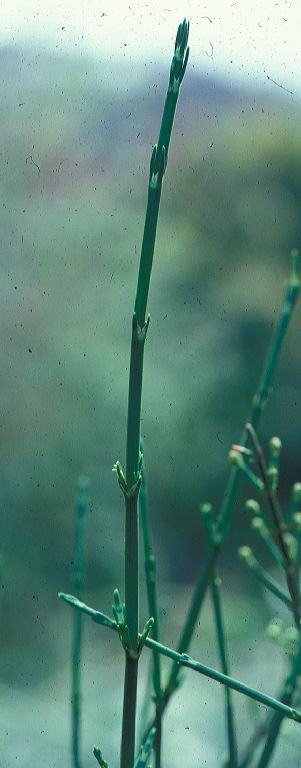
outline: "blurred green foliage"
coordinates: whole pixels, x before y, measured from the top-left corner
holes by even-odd
[[[111,470],[116,459],[124,461],[130,332],[146,198],[149,157],[159,126],[167,72],[148,71],[138,87],[124,91],[114,69],[109,73],[108,63],[4,47],[0,53],[3,76],[0,82],[2,197],[1,254],[1,504],[2,514],[1,549],[5,564],[3,605],[6,613],[7,640],[12,641],[17,613],[22,643],[30,640],[36,609],[32,595],[47,601],[50,614],[63,609],[56,604],[58,588],[68,590],[73,553],[75,484],[80,473],[90,476],[92,503],[88,524],[87,589],[114,578],[122,585],[124,517],[119,489]],[[146,346],[142,419],[159,579],[194,580],[203,550],[197,504],[208,499],[218,506],[228,472],[227,451],[241,431],[264,358],[282,296],[282,283],[289,271],[289,251],[300,244],[301,157],[300,108],[286,93],[240,90],[191,72],[186,75],[164,186],[149,305],[151,322]],[[300,479],[299,427],[301,417],[299,319],[297,311],[282,357],[273,397],[264,420],[263,439],[279,433],[284,445],[282,488],[287,498],[292,481]],[[243,506],[238,509],[229,545],[232,566],[234,548],[244,540]],[[26,612],[20,612],[23,599],[28,600]]]

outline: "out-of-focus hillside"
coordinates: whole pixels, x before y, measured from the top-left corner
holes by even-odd
[[[30,639],[36,607],[31,594],[51,602],[50,610],[57,611],[57,589],[68,587],[73,541],[73,500],[77,475],[83,472],[91,477],[92,500],[88,534],[88,590],[99,580],[123,579],[123,504],[111,468],[116,459],[124,460],[130,330],[145,209],[148,171],[152,145],[157,139],[169,71],[141,71],[141,88],[123,89],[123,73],[100,62],[7,48],[1,50],[1,262],[1,499],[2,519],[1,550],[5,561],[3,606],[6,614],[7,639],[13,640],[17,612],[22,642]],[[159,576],[179,580],[194,579],[203,550],[197,503],[209,499],[218,506],[228,471],[227,455],[230,445],[240,434],[281,302],[283,280],[288,273],[290,248],[300,245],[301,158],[300,109],[288,95],[275,90],[275,98],[259,92],[244,92],[195,74],[191,68],[183,84],[164,187],[149,304],[151,320],[146,349],[142,419]],[[299,309],[282,355],[275,390],[264,421],[263,439],[275,433],[284,439],[282,485],[284,502],[292,481],[301,478],[299,451],[301,410],[300,379]],[[242,540],[244,523],[242,507],[238,511],[231,541],[234,548]]]

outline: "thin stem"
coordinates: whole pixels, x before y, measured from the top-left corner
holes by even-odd
[[[252,425],[246,424],[246,430],[252,444],[260,473],[264,484],[266,495],[275,529],[279,547],[284,559],[284,570],[286,577],[288,587],[291,597],[291,608],[300,639],[299,652],[294,661],[291,675],[286,679],[283,689],[280,694],[280,698],[287,706],[292,703],[297,677],[300,673],[301,663],[300,607],[300,597],[299,576],[296,564],[292,562],[289,554],[283,532],[284,524],[284,518],[276,491],[270,486],[266,463],[263,451],[258,439],[256,432]],[[280,730],[282,719],[282,715],[278,713],[272,717],[269,727],[267,724],[266,730],[268,734],[257,768],[264,768],[269,763],[276,745]]]
[[[239,764],[239,768],[248,768],[251,761],[254,757],[254,753],[259,744],[263,739],[266,734],[268,725],[264,724],[258,726],[252,735],[246,747],[245,747],[241,761]]]
[[[154,618],[154,624],[152,630],[152,635],[154,640],[159,640],[160,632],[156,577],[156,559],[153,553],[152,536],[149,515],[148,490],[143,447],[140,447],[143,453],[142,468],[142,480],[139,499],[140,505],[140,510],[143,534],[144,552],[144,560],[148,601],[149,615]],[[156,768],[160,768],[161,762],[162,717],[160,706],[161,692],[161,666],[160,655],[155,652],[153,654],[153,685],[155,697],[156,711],[156,724],[155,747]]]
[[[230,669],[229,665],[227,643],[222,611],[221,592],[221,586],[222,582],[218,572],[217,564],[215,563],[213,567],[213,572],[210,584],[215,624],[221,665],[223,673],[229,676]],[[227,764],[228,768],[237,768],[237,746],[234,721],[233,703],[231,689],[225,686],[225,700],[226,718],[228,741],[228,753]],[[213,516],[212,504],[204,503],[200,508],[201,515],[205,528],[207,539],[207,543],[210,550],[218,540],[219,536]]]
[[[218,548],[214,546],[208,553],[206,562],[203,570],[200,574],[199,579],[194,590],[193,597],[188,615],[183,627],[177,647],[178,653],[186,652],[189,648],[195,626],[199,615],[199,611],[208,588],[208,584],[212,574],[212,569],[216,559]],[[162,694],[162,712],[165,709],[173,692],[177,688],[179,671],[178,663],[174,663],[171,668],[167,683]]]
[[[298,296],[300,288],[300,280],[299,275],[300,269],[299,256],[296,250],[291,252],[292,264],[292,273],[284,288],[284,297],[279,319],[273,337],[270,349],[254,396],[248,421],[257,429],[260,422],[262,414],[272,390],[272,385],[279,357]],[[217,522],[220,533],[220,541],[210,552],[196,585],[177,648],[180,652],[189,650],[192,637],[209,584],[212,573],[212,569],[216,560],[222,542],[229,528],[233,507],[241,478],[241,474],[237,467],[232,467]],[[176,688],[179,669],[173,665],[170,674],[163,696],[163,709],[167,705],[172,691]],[[247,437],[244,428],[240,441],[240,445],[246,445]]]
[[[72,650],[72,672],[71,695],[72,719],[72,748],[73,764],[74,768],[81,768],[80,749],[81,709],[80,703],[81,699],[81,660],[82,638],[82,616],[80,611],[76,611],[74,616]],[[80,600],[84,581],[84,549],[85,527],[88,508],[88,498],[89,480],[84,477],[80,477],[78,483],[78,497],[76,510],[75,544],[73,578],[73,584],[76,597]]]
[[[143,327],[146,317],[146,311],[155,240],[157,221],[161,194],[162,178],[166,168],[169,146],[180,87],[186,69],[189,53],[187,45],[189,32],[189,23],[184,19],[183,23],[179,25],[175,45],[174,54],[171,66],[169,84],[166,96],[158,143],[154,148],[151,164],[148,206],[143,238],[135,307],[135,311],[139,325]]]
[[[135,723],[137,696],[137,686],[138,664],[137,659],[131,659],[127,653],[126,655],[124,690],[123,713],[122,739],[121,746],[121,755],[124,756],[129,755],[133,756],[133,760],[130,765],[133,767],[134,763],[135,745],[135,728],[129,728],[127,724]]]
[[[243,546],[239,548],[238,554],[259,581],[273,594],[279,599],[292,611],[292,601],[288,595],[271,579],[264,569],[259,563],[255,557],[250,547],[246,546]]]
[[[144,642],[145,646],[175,661],[179,666],[183,666],[195,671],[202,675],[222,684],[228,686],[234,690],[280,713],[284,716],[301,724],[301,712],[247,685],[239,681],[193,659],[185,654],[181,654],[174,650],[148,637],[146,637]],[[58,596],[73,607],[86,613],[91,617],[93,621],[118,632],[117,623],[104,614],[93,609],[77,600],[74,596],[61,593]]]
[[[284,518],[277,493],[270,486],[264,454],[255,430],[251,424],[246,424],[246,430],[248,435],[252,442],[259,470],[264,484],[266,496],[269,506],[278,542],[279,547],[284,559],[284,567],[288,588],[291,596],[292,604],[292,610],[297,629],[300,630],[300,620],[301,616],[300,607],[300,595],[298,571],[295,564],[291,562],[283,532],[284,522]]]
[[[257,768],[266,768],[272,757],[275,748],[283,718],[283,714],[278,709],[277,713],[274,713],[266,730],[268,730],[268,736],[258,763]],[[301,637],[300,639],[298,653],[293,661],[291,674],[288,676],[280,693],[279,698],[285,706],[291,706],[296,686],[298,676],[300,675],[301,663]]]
[[[294,248],[291,253],[291,261],[292,267],[291,275],[284,285],[284,297],[278,321],[275,330],[267,357],[255,394],[253,398],[248,422],[257,430],[261,420],[262,415],[272,391],[273,382],[283,343],[298,299],[300,288],[300,261],[299,254]],[[218,521],[223,534],[227,533],[231,518],[232,509],[240,477],[240,473],[236,467],[231,472],[227,489],[223,501]],[[240,443],[244,447],[247,442],[247,436],[244,428],[241,438]]]
[[[229,676],[229,667],[227,643],[223,620],[221,598],[220,594],[221,582],[216,564],[213,570],[213,576],[211,580],[211,589],[217,637],[222,670],[225,675]],[[227,764],[228,768],[237,768],[237,746],[234,721],[233,704],[231,689],[227,686],[225,689],[225,699],[229,757]]]
[[[138,498],[141,479],[140,452],[140,428],[144,347],[149,319],[145,319],[153,259],[163,179],[166,167],[168,149],[181,80],[184,74],[188,58],[187,47],[189,26],[185,19],[178,29],[170,74],[170,80],[163,115],[158,146],[154,146],[150,166],[147,206],[143,236],[132,329],[128,406],[126,458],[126,477],[122,484],[125,499],[126,515],[125,538],[125,592],[126,620],[128,628],[130,646],[126,653],[121,751],[120,768],[133,768],[135,748],[135,731],[137,688],[139,624],[139,539]]]

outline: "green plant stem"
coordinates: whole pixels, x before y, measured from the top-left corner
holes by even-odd
[[[244,750],[242,758],[239,764],[239,768],[247,768],[250,764],[251,760],[253,760],[255,751],[258,747],[260,743],[266,735],[266,731],[267,725],[261,725],[256,728],[256,731],[252,735],[247,745]]]
[[[80,749],[81,709],[80,707],[81,691],[81,660],[82,638],[82,617],[80,612],[76,612],[74,616],[72,650],[72,681],[71,685],[72,731],[72,750],[73,764],[74,768],[81,768]],[[75,594],[80,601],[84,580],[84,550],[85,528],[88,506],[88,496],[89,480],[84,477],[80,477],[78,484],[78,498],[76,508],[75,544],[74,559],[73,582]]]
[[[282,715],[301,724],[301,712],[247,685],[239,681],[193,659],[185,654],[181,654],[174,650],[146,636],[145,642],[145,646],[175,661],[180,667],[183,666],[193,670],[205,676],[231,688],[236,691],[278,712]],[[58,594],[59,598],[63,600],[76,609],[84,612],[90,616],[94,622],[118,632],[117,623],[104,614],[91,608],[79,601],[74,596],[61,593]]]
[[[135,311],[139,325],[143,327],[146,317],[146,311],[153,257],[162,183],[162,178],[166,168],[168,152],[180,87],[186,69],[189,53],[187,45],[189,32],[189,23],[184,19],[183,23],[179,25],[176,38],[174,54],[171,66],[169,84],[166,96],[159,136],[158,145],[154,147],[151,163],[148,204],[142,246],[135,307]]]
[[[248,421],[257,428],[272,389],[272,385],[279,357],[298,296],[300,288],[300,273],[299,255],[294,249],[291,254],[292,262],[292,273],[284,288],[284,298],[278,321],[267,358],[259,383],[252,401],[251,409]],[[186,652],[189,648],[193,634],[212,575],[212,570],[221,546],[229,527],[234,503],[241,478],[241,474],[238,468],[232,467],[220,512],[217,519],[217,523],[220,533],[220,540],[209,553],[204,568],[200,574],[192,598],[177,647],[178,652]],[[168,680],[162,696],[163,700],[162,707],[166,707],[172,693],[176,689],[179,670],[178,666],[172,665]],[[245,446],[247,442],[247,436],[244,428],[239,444]]]
[[[284,522],[284,518],[277,493],[270,487],[264,454],[253,425],[247,423],[246,430],[249,438],[251,439],[259,469],[264,484],[266,497],[268,502],[280,551],[283,556],[284,562],[284,567],[288,588],[291,598],[291,607],[297,629],[300,630],[300,621],[301,617],[300,602],[300,592],[298,571],[295,564],[291,562],[283,534]]]
[[[213,576],[211,580],[211,590],[217,636],[221,665],[224,675],[229,676],[229,668],[227,644],[222,612],[221,596],[220,595],[221,581],[216,564],[213,570]],[[233,702],[231,690],[227,685],[225,691],[226,716],[228,740],[228,760],[227,764],[228,768],[237,768],[237,746],[234,721]]]
[[[299,652],[293,663],[292,672],[285,682],[283,690],[280,693],[280,699],[287,705],[291,705],[293,698],[297,678],[300,673],[301,665],[300,602],[300,596],[299,577],[298,570],[295,564],[291,562],[283,534],[284,518],[277,494],[270,486],[264,454],[255,430],[251,424],[246,425],[247,434],[251,440],[261,476],[264,483],[266,495],[278,542],[279,548],[283,556],[284,562],[284,570],[286,577],[288,587],[291,597],[291,608],[294,618],[296,626],[299,632]],[[271,718],[270,725],[266,727],[268,734],[264,748],[258,764],[258,768],[264,768],[269,763],[276,745],[283,717],[279,713]]]
[[[270,578],[264,569],[259,563],[253,554],[253,553],[249,547],[241,547],[239,551],[240,555],[244,549],[248,551],[248,556],[243,556],[241,555],[242,559],[258,580],[267,589],[279,599],[284,604],[292,611],[292,601],[289,596],[285,594],[281,588]]]
[[[266,768],[272,757],[276,744],[283,719],[283,715],[280,710],[276,713],[273,713],[268,729],[268,734],[257,768]],[[300,674],[301,664],[301,639],[300,637],[299,645],[299,649],[297,654],[293,661],[291,674],[288,676],[280,693],[279,698],[285,706],[291,706],[296,686],[297,679]]]
[[[135,728],[131,728],[127,727],[127,724],[135,723],[137,696],[137,684],[138,666],[137,659],[131,659],[127,653],[126,656],[125,675],[124,690],[123,713],[123,717],[125,720],[125,725],[123,722],[121,749],[121,755],[124,756],[129,755],[134,756],[135,752]],[[133,768],[134,762],[130,763]]]
[[[152,630],[153,639],[158,641],[160,636],[159,617],[157,594],[156,573],[156,559],[153,553],[152,537],[149,514],[148,491],[143,445],[140,450],[143,452],[142,469],[142,480],[139,499],[140,503],[140,511],[143,535],[144,553],[144,560],[148,601],[149,615],[154,618],[154,624]],[[154,749],[155,747],[156,768],[160,768],[161,764],[162,715],[160,707],[161,691],[161,669],[160,654],[153,652],[153,686],[155,698],[156,710],[156,731]]]
[[[180,85],[185,71],[188,56],[187,45],[189,27],[185,19],[178,29],[170,74],[169,86],[164,109],[158,145],[154,147],[151,160],[147,204],[132,328],[128,405],[126,458],[126,477],[123,489],[125,497],[126,518],[125,533],[125,593],[126,619],[129,635],[130,647],[126,655],[120,768],[133,768],[134,761],[138,663],[139,613],[139,535],[138,504],[139,486],[141,481],[140,468],[140,428],[144,347],[149,319],[145,319],[153,259],[163,177],[166,169],[167,155]]]

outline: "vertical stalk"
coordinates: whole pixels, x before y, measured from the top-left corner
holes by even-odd
[[[287,548],[283,533],[284,521],[284,517],[276,491],[270,486],[264,454],[255,430],[252,425],[246,424],[246,431],[251,440],[260,473],[262,478],[279,548],[283,556],[283,566],[291,599],[291,608],[295,623],[299,633],[299,650],[292,666],[292,672],[285,682],[284,688],[280,695],[280,699],[284,704],[291,705],[296,685],[297,676],[300,674],[301,662],[300,601],[300,589],[298,568],[296,564],[292,562]],[[258,764],[258,768],[265,768],[270,761],[277,741],[283,717],[278,713],[271,718],[267,739]]]
[[[297,301],[300,289],[300,260],[298,251],[294,248],[291,253],[292,268],[290,278],[285,282],[283,303],[264,367],[255,393],[252,402],[248,421],[255,429],[259,426],[262,415],[272,390],[272,385],[283,344]],[[196,584],[177,646],[177,652],[182,653],[188,651],[210,581],[215,563],[221,546],[229,528],[234,504],[241,478],[241,473],[237,467],[233,467],[230,473],[219,514],[216,521],[219,532],[219,540],[209,550],[207,557]],[[179,665],[172,663],[169,678],[162,694],[162,712],[166,707],[170,698],[178,683]],[[239,443],[245,447],[247,440],[247,435],[244,428]],[[155,723],[151,722],[148,731]]]
[[[272,757],[283,719],[282,713],[278,712],[274,712],[271,718],[266,742],[259,760],[257,768],[266,768]],[[291,706],[296,686],[298,676],[300,675],[301,663],[301,638],[299,635],[299,647],[298,652],[294,660],[293,660],[291,673],[287,678],[284,684],[283,690],[279,693],[279,699],[284,705]]]
[[[220,592],[222,583],[218,571],[216,562],[213,567],[213,571],[210,583],[214,615],[218,646],[222,670],[223,674],[229,676],[230,672],[229,667],[227,643],[222,611],[222,605]],[[231,689],[225,686],[225,698],[226,718],[228,741],[228,751],[227,768],[237,768],[237,747],[234,723],[233,700]],[[213,518],[212,504],[205,503],[200,507],[200,511],[205,527],[208,546],[213,547],[218,541],[218,533],[215,522]]]
[[[135,725],[136,715],[137,693],[138,659],[134,658],[132,659],[128,653],[126,653],[125,666],[124,692],[123,707],[123,723],[122,730],[121,753],[121,766],[128,766],[133,768],[134,764],[135,746]]]
[[[300,631],[301,610],[300,601],[301,603],[298,568],[295,563],[292,562],[286,545],[283,531],[284,525],[284,518],[277,493],[274,489],[270,487],[267,469],[263,451],[259,441],[255,430],[251,424],[246,424],[246,432],[251,439],[259,469],[263,482],[277,539],[280,552],[283,556],[283,566],[292,603],[292,611],[296,627]]]
[[[141,481],[140,438],[140,425],[144,346],[149,320],[146,316],[146,312],[152,266],[163,178],[166,167],[168,150],[180,85],[186,68],[189,51],[187,47],[189,25],[185,19],[178,28],[170,74],[169,85],[165,103],[158,144],[154,147],[151,160],[146,214],[132,327],[128,405],[126,462],[126,477],[121,480],[121,472],[118,466],[118,475],[125,498],[126,523],[125,528],[125,608],[129,639],[129,646],[126,650],[121,755],[120,764],[121,768],[133,768],[135,748],[135,730],[137,687],[139,627],[139,537],[138,514],[138,498]]]
[[[80,611],[75,611],[73,619],[72,664],[71,700],[72,712],[72,748],[73,764],[74,768],[81,768],[80,749],[81,711],[80,705],[81,697],[81,660],[82,638],[82,616]],[[78,483],[78,497],[76,509],[75,547],[74,556],[73,584],[75,595],[81,601],[84,579],[84,543],[86,518],[88,507],[88,496],[89,482],[88,478],[80,477]]]
[[[272,385],[281,350],[299,293],[300,287],[300,262],[298,252],[294,249],[291,254],[292,264],[291,276],[284,286],[284,298],[279,318],[264,368],[252,402],[249,421],[254,428],[258,427],[262,414],[272,390]],[[221,545],[229,527],[234,503],[241,477],[238,469],[234,467],[231,471],[219,514],[217,518],[217,523],[220,534],[220,540],[209,553],[203,570],[196,585],[177,649],[180,652],[186,652],[189,648],[197,620],[209,585],[213,567]],[[179,670],[173,665],[168,683],[168,689],[175,687]],[[240,441],[240,445],[246,445],[247,435],[244,428]]]
[[[142,471],[142,481],[140,493],[140,510],[143,534],[144,552],[144,560],[148,601],[149,615],[154,618],[154,624],[152,630],[153,640],[160,641],[159,615],[157,596],[156,573],[156,559],[153,553],[152,539],[149,515],[148,493],[147,482],[145,467],[144,453],[143,452]],[[161,667],[160,654],[154,651],[153,654],[153,685],[156,708],[156,714],[155,757],[155,764],[156,768],[160,768],[161,764],[162,717],[161,708]]]
[[[213,570],[213,575],[211,581],[211,589],[213,604],[218,644],[222,670],[225,675],[230,676],[229,668],[227,642],[223,619],[220,593],[221,581],[216,564]],[[235,731],[233,707],[233,699],[231,689],[225,685],[225,694],[226,716],[228,740],[228,760],[227,764],[228,768],[237,768],[237,747]]]

